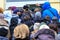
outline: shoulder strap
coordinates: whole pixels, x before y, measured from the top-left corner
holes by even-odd
[[[55,16],[53,12],[49,9],[48,9],[53,15],[54,16]]]

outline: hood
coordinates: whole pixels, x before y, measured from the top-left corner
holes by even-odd
[[[49,2],[45,2],[42,6],[43,11],[44,10],[47,9],[51,7]]]

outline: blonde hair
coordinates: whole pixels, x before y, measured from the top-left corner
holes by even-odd
[[[16,28],[14,30],[14,37],[17,38],[23,39],[27,37],[28,35],[29,37],[29,29],[27,25],[23,24],[16,26]]]

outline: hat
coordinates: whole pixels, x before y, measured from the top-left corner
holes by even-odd
[[[40,23],[35,23],[33,27],[35,29],[33,30],[39,29],[40,25]]]
[[[44,29],[49,29],[49,27],[46,23],[42,22],[40,25],[40,26],[39,30]]]
[[[46,34],[47,35],[51,35],[55,40],[55,34],[54,30],[50,29],[42,29],[38,31],[34,36],[35,39],[37,39],[39,35]]]
[[[21,11],[17,9],[16,9],[12,12],[15,14],[18,14],[16,13]]]
[[[11,9],[13,12],[16,8],[16,6],[12,6],[7,9]]]
[[[24,4],[23,9],[29,8],[27,5],[25,5]]]

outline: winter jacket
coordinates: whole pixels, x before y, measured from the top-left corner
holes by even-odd
[[[10,27],[11,35],[12,35],[14,29],[19,23],[20,25],[21,19],[19,19],[19,16],[15,14],[14,13],[12,19],[11,17],[11,22],[9,23],[11,23]]]
[[[49,2],[45,2],[42,6],[43,11],[44,10],[42,14],[42,17],[45,18],[47,16],[49,16],[51,20],[55,15],[59,20],[59,16],[57,10],[51,7]]]

